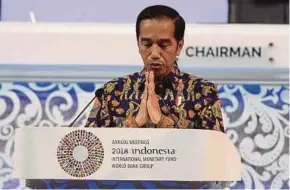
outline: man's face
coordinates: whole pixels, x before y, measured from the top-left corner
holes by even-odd
[[[153,70],[156,77],[162,77],[167,75],[171,70],[173,66],[177,56],[179,56],[184,43],[182,39],[178,44],[174,36],[175,28],[173,21],[170,19],[163,18],[161,19],[149,19],[141,21],[139,31],[139,37],[138,42],[139,52],[143,60],[145,67],[148,71]]]

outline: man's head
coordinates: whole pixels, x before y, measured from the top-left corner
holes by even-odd
[[[153,70],[156,77],[161,77],[166,76],[172,69],[176,60],[176,57],[180,55],[184,42],[185,21],[179,14],[177,11],[169,7],[161,5],[155,5],[146,8],[140,12],[137,18],[136,25],[136,35],[138,42],[139,52],[143,60],[145,66],[147,70]]]

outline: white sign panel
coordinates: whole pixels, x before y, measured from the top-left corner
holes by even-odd
[[[224,133],[215,131],[203,130],[152,129],[96,128],[77,129],[64,127],[60,128],[26,128],[17,129],[15,139],[14,171],[13,173],[15,178],[36,179],[96,179],[119,180],[164,180],[187,181],[233,181],[241,179],[241,159],[236,149],[228,137]]]
[[[38,24],[0,23],[0,64],[35,64],[39,65],[43,64],[90,65],[144,65],[138,51],[134,24],[46,24],[42,23]],[[278,25],[192,25],[188,24],[186,29],[185,40],[185,45],[182,54],[179,58],[182,65],[212,67],[278,67],[288,67],[289,58],[288,35],[288,26]]]

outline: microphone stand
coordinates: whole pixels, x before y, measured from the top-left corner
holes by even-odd
[[[101,97],[102,93],[103,95],[104,89],[102,88],[99,89],[95,91],[95,96],[93,98],[85,107],[78,115],[73,121],[73,123],[72,121],[68,127],[72,127],[79,118],[88,107],[97,97]]]

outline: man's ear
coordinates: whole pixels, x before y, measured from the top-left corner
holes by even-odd
[[[179,41],[177,45],[177,50],[176,55],[179,56],[184,45],[184,39],[183,39]]]

